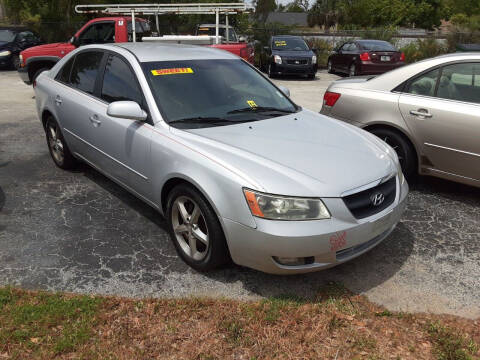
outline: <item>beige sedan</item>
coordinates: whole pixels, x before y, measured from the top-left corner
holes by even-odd
[[[480,186],[480,53],[463,53],[442,56],[418,62],[389,72],[377,77],[357,77],[338,80],[331,84],[325,94],[321,113],[355,125],[373,133],[393,147],[397,152],[404,174],[410,179],[418,173],[439,177],[475,186]]]

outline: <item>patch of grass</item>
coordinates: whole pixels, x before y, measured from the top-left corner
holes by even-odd
[[[357,349],[361,351],[366,351],[366,352],[375,350],[377,345],[377,344],[376,340],[372,337],[368,336],[358,336],[354,338],[353,344],[352,346]]]
[[[225,331],[226,335],[226,340],[230,343],[234,344],[235,345],[240,345],[242,342],[244,331],[243,327],[242,326],[238,321],[234,320],[230,320],[228,321],[222,321],[220,328],[221,330]]]
[[[376,311],[375,316],[378,317],[389,317],[393,316],[393,313],[387,310],[383,310],[385,311],[377,312]]]
[[[14,294],[11,287],[6,287],[4,288],[0,288],[0,310],[6,305],[15,300]]]
[[[3,308],[0,319],[2,323],[0,330],[0,344],[16,347],[37,348],[46,343],[51,352],[55,354],[70,352],[80,345],[85,343],[91,336],[96,310],[101,299],[85,296],[69,298],[59,294],[49,294],[42,292],[32,297],[25,296],[15,297],[9,289],[2,289],[2,299],[9,299],[9,301],[2,300]]]
[[[468,339],[464,336],[447,327],[443,326],[438,322],[431,322],[428,326],[428,332],[434,345],[434,353],[438,360],[473,360],[473,355],[478,352],[478,346],[472,339]]]
[[[267,322],[274,323],[282,314],[285,309],[291,307],[296,308],[305,303],[306,302],[304,298],[294,295],[283,294],[278,296],[272,297],[263,301],[262,302],[263,308],[265,312],[265,319]]]
[[[329,333],[331,333],[344,325],[344,320],[343,320],[339,318],[334,314],[328,323],[327,330],[328,328]]]

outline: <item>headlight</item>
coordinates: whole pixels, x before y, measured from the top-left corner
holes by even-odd
[[[274,62],[277,64],[282,64],[282,58],[278,55],[274,55]]]
[[[0,56],[7,56],[11,54],[11,51],[7,51],[9,50],[0,52]]]
[[[317,57],[318,56],[314,55],[312,57],[312,64],[316,64],[317,62]]]
[[[261,193],[244,188],[244,193],[252,215],[262,218],[276,220],[308,220],[327,219],[331,217],[329,211],[320,199],[291,197],[272,195]]]
[[[20,64],[23,65],[23,56],[21,53],[19,56]]]

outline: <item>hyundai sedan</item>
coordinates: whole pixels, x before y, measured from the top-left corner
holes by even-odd
[[[277,87],[252,66],[232,54],[215,49],[185,45],[133,43],[84,46],[70,53],[49,71],[40,74],[35,85],[38,114],[44,127],[49,150],[55,164],[62,169],[71,169],[79,160],[87,163],[156,209],[166,218],[172,240],[180,257],[196,270],[206,271],[233,261],[238,264],[271,273],[293,273],[319,270],[347,261],[371,249],[387,237],[395,227],[405,207],[408,186],[402,174],[396,153],[389,146],[363,130],[301,108],[290,100],[286,89]]]

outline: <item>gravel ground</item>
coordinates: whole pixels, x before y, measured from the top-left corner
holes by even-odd
[[[199,274],[189,268],[178,258],[166,233],[164,221],[155,211],[91,168],[83,166],[74,172],[65,172],[55,167],[49,156],[42,128],[37,118],[33,90],[21,82],[15,72],[0,72],[0,285],[12,284],[30,289],[41,289],[140,297],[204,295],[246,299],[283,294],[295,294],[313,298],[317,289],[329,281],[341,282],[352,291],[364,294],[371,300],[393,310],[446,313],[475,318],[480,316],[480,246],[479,223],[480,189],[425,177],[411,189],[408,208],[401,222],[389,238],[370,252],[350,262],[326,271],[306,275],[282,277],[269,275],[236,266],[206,274]],[[334,76],[319,71],[316,80],[284,79],[275,81],[290,88],[293,99],[299,104],[316,111],[320,110],[323,93]]]

